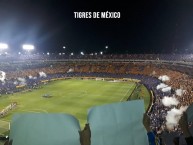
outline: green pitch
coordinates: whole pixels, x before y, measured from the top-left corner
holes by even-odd
[[[51,82],[39,89],[35,89],[30,92],[22,92],[16,93],[12,95],[5,95],[0,97],[0,111],[7,106],[12,102],[18,102],[18,107],[14,110],[13,110],[5,117],[0,120],[6,121],[10,121],[13,114],[17,112],[21,113],[32,112],[58,113],[67,113],[73,115],[78,118],[82,127],[83,127],[86,122],[87,112],[90,107],[111,103],[123,101],[126,101],[133,91],[136,85],[134,82],[112,82],[104,81],[86,80],[71,79],[67,80],[63,80]],[[149,103],[150,97],[148,92],[145,86],[140,92],[145,101],[146,109]],[[50,98],[41,97],[46,94],[52,95]],[[140,99],[135,97],[134,99]]]

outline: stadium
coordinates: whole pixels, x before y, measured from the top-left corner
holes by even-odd
[[[16,113],[65,113],[73,115],[79,119],[82,129],[86,121],[87,112],[90,107],[119,102],[134,100],[143,99],[145,103],[145,109],[148,113],[151,119],[151,127],[160,134],[165,131],[168,131],[180,133],[179,127],[168,118],[168,114],[181,115],[185,106],[190,105],[193,101],[193,89],[192,91],[193,81],[192,77],[193,75],[193,64],[193,55],[160,55],[150,54],[142,55],[138,54],[134,55],[69,55],[51,54],[53,55],[34,54],[32,55],[20,54],[12,56],[8,54],[1,57],[1,63],[0,108],[1,112],[0,125],[0,134],[5,136],[8,135],[11,118]],[[172,113],[173,107],[182,112],[179,114]],[[173,98],[173,100],[168,99]]]
[[[0,0],[0,145],[193,145],[193,28],[193,1],[189,0],[182,1],[178,0],[163,0],[111,1],[94,1],[42,0]]]

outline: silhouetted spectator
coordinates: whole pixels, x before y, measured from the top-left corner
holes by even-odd
[[[183,131],[184,136],[187,143],[187,145],[193,145],[193,138],[190,132],[188,127],[187,114],[185,113],[184,112],[179,122],[179,126],[180,126],[182,131]]]
[[[150,119],[148,115],[146,114],[144,114],[143,119],[143,124],[147,131],[148,138],[149,144],[150,145],[160,145],[159,140],[160,139],[156,138],[155,134],[153,132],[150,127]]]

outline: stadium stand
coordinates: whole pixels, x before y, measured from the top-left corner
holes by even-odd
[[[186,106],[190,105],[193,101],[193,55],[191,54],[187,55],[183,54],[139,54],[110,55],[77,55],[72,56],[55,54],[49,55],[43,55],[37,54],[35,55],[20,55],[16,56],[6,55],[0,58],[1,62],[0,65],[1,71],[6,72],[6,79],[0,83],[0,94],[11,94],[18,91],[22,91],[24,89],[32,89],[37,87],[46,80],[50,81],[50,80],[59,78],[76,77],[104,77],[121,78],[129,78],[141,80],[141,83],[145,85],[147,88],[153,92],[152,106],[148,112],[151,122],[151,127],[154,131],[160,135],[164,132],[176,132],[181,135],[181,129],[176,125],[172,130],[168,130],[166,126],[166,119],[167,113],[172,107],[167,107],[163,105],[162,100],[165,96],[171,97],[174,95],[178,99],[180,103],[175,107],[178,109],[182,106]],[[157,87],[160,83],[164,83],[172,88],[171,91],[165,92],[161,90],[157,89]],[[163,75],[170,77],[169,81],[163,81],[158,78]],[[180,89],[183,91],[182,95],[176,95],[176,90]],[[46,72],[46,77],[41,76],[38,72]],[[25,81],[22,81],[17,78],[24,78]]]

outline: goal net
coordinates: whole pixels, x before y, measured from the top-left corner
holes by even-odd
[[[94,80],[99,81],[103,80],[104,82],[104,78],[97,78]]]

